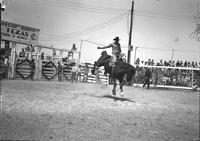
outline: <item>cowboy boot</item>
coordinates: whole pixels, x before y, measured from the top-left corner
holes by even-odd
[[[114,65],[112,68],[112,72],[115,72],[116,71],[116,67]]]

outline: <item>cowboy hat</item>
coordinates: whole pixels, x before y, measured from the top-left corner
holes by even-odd
[[[114,40],[118,40],[119,41],[120,40],[118,36],[113,39]]]

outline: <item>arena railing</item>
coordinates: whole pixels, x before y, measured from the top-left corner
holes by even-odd
[[[152,86],[156,87],[175,88],[192,89],[195,87],[200,87],[200,68],[195,68],[177,67],[158,66],[149,66],[143,65],[141,66],[139,65],[136,71],[136,73],[134,81],[134,85],[142,84],[144,83],[144,79],[145,71],[149,67],[152,73],[152,76],[150,80]]]

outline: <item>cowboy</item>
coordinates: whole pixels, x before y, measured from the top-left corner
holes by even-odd
[[[143,87],[144,89],[145,85],[147,85],[147,89],[149,89],[150,83],[150,79],[152,75],[151,70],[150,72],[150,68],[147,68],[146,72],[145,70],[145,84],[144,82]]]
[[[103,47],[99,47],[96,49],[101,49],[112,48],[112,56],[113,54],[112,63],[112,67],[115,68],[116,64],[116,63],[118,60],[120,56],[121,52],[121,46],[119,42],[120,38],[119,40],[119,37],[116,37],[113,39],[114,41],[115,42],[107,46]]]
[[[71,82],[73,82],[77,80],[76,78],[78,67],[76,63],[74,61],[72,64],[71,77]]]

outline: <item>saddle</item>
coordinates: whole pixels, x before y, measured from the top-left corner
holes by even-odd
[[[109,60],[109,66],[114,67],[115,67],[115,63],[117,63],[113,61],[113,57],[112,56]]]
[[[116,62],[113,61],[113,57],[112,56],[109,60],[109,66],[114,67],[115,67],[117,62],[118,63],[121,61],[125,63],[126,63],[126,59],[124,58],[118,58]]]

